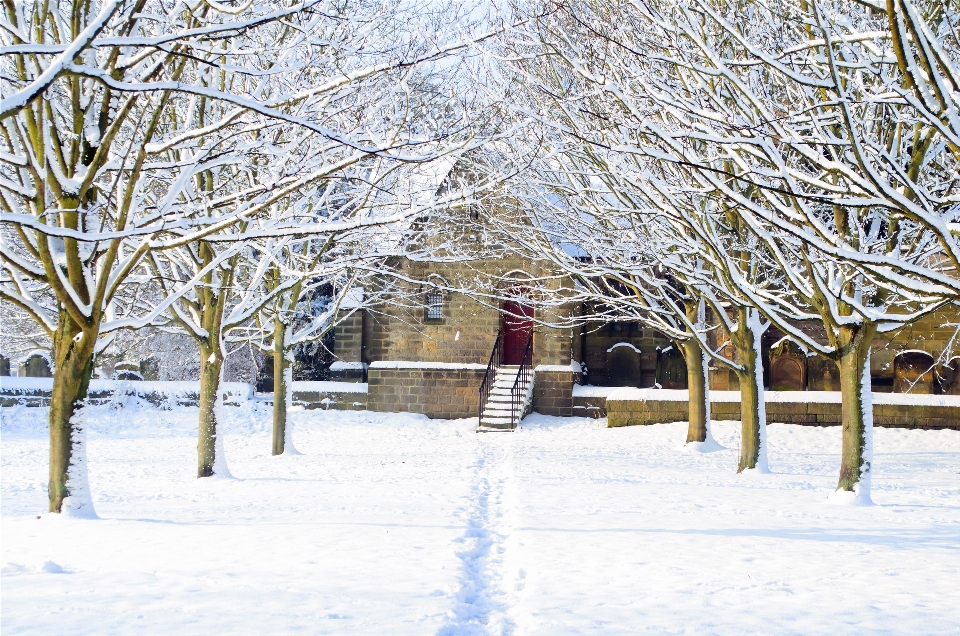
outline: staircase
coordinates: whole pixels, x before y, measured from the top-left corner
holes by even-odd
[[[496,372],[495,378],[480,416],[478,431],[489,431],[512,430],[516,428],[522,418],[530,411],[534,382],[533,372],[524,375],[527,376],[518,378],[521,369],[520,365],[506,365],[498,368]],[[514,398],[515,387],[519,397],[516,406]]]

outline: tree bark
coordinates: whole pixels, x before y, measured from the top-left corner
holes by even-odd
[[[751,469],[766,470],[765,428],[766,421],[760,347],[761,333],[757,333],[760,324],[750,319],[756,319],[755,310],[746,308],[738,308],[738,320],[737,329],[730,335],[736,354],[736,361],[742,368],[736,372],[738,377],[741,396],[741,444],[738,473]]]
[[[218,343],[212,345],[208,342],[201,342],[199,347],[201,359],[199,405],[198,466],[198,478],[212,476],[214,472],[218,431],[216,408],[223,362],[223,355]]]
[[[274,335],[274,380],[273,415],[272,455],[282,455],[285,450],[286,427],[287,417],[287,400],[288,390],[286,372],[289,362],[286,358],[286,345],[285,341],[286,327],[278,318],[275,322]]]
[[[841,392],[842,452],[840,476],[837,489],[847,491],[857,491],[860,496],[869,498],[870,474],[872,459],[872,435],[873,421],[870,373],[870,345],[876,329],[874,325],[839,327],[839,359]]]
[[[71,462],[74,458],[76,441],[71,420],[82,406],[82,401],[86,399],[93,368],[93,362],[98,330],[93,328],[83,329],[72,320],[66,311],[60,310],[57,330],[53,337],[54,360],[54,378],[49,413],[50,452],[48,494],[50,512],[61,513],[63,499],[70,496],[71,490],[68,475]]]
[[[708,422],[710,416],[707,371],[707,361],[699,344],[694,337],[679,344],[685,359],[688,384],[688,405],[689,421],[686,442],[703,442],[707,440]]]

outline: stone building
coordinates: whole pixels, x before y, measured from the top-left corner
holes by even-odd
[[[533,411],[563,416],[574,414],[574,384],[686,389],[686,369],[680,350],[661,334],[637,323],[588,323],[577,329],[553,328],[538,323],[551,321],[534,307],[524,306],[522,293],[503,292],[503,299],[477,297],[425,286],[412,296],[420,299],[420,306],[403,309],[376,307],[356,310],[335,329],[332,379],[368,382],[367,409],[378,411],[410,411],[443,418],[477,417],[480,405],[480,391],[499,331],[503,366],[517,364],[525,339],[532,333]],[[875,339],[871,369],[874,391],[960,394],[960,358],[943,361],[942,353],[950,347],[957,319],[942,313],[930,316],[900,332]],[[774,330],[762,342],[766,387],[775,390],[839,390],[839,370],[832,360],[807,354]],[[400,266],[410,278],[425,278],[430,273],[449,277],[460,265],[403,262]],[[738,390],[735,374],[713,364],[709,380],[713,390]],[[510,267],[510,262],[492,262],[483,264],[495,272]]]
[[[334,335],[334,356],[337,360],[331,367],[331,379],[368,382],[367,408],[379,411],[408,411],[446,418],[477,416],[480,406],[480,389],[492,357],[499,357],[499,366],[510,369],[521,365],[528,345],[527,365],[533,373],[532,395],[528,406],[544,414],[571,415],[573,386],[580,378],[579,358],[572,329],[545,326],[557,318],[536,307],[522,281],[524,276],[535,278],[543,273],[533,266],[508,258],[479,259],[448,263],[399,259],[393,270],[407,280],[423,282],[407,284],[399,293],[405,300],[397,305],[386,304],[345,309]],[[486,295],[451,291],[478,277],[490,281],[509,279],[511,284],[490,290]]]
[[[404,282],[398,286],[399,303],[345,307],[335,332],[330,379],[368,383],[367,408],[377,411],[410,411],[443,418],[476,417],[488,399],[482,391],[491,361],[499,356],[500,365],[515,375],[528,339],[532,338],[530,409],[546,414],[567,416],[575,413],[574,384],[686,389],[686,368],[680,349],[658,332],[635,322],[588,322],[576,328],[548,326],[572,323],[542,311],[523,280],[551,280],[560,293],[566,283],[544,264],[522,261],[487,234],[478,213],[465,210],[462,219],[435,228],[425,242],[445,240],[466,247],[467,256],[447,260],[441,250],[424,259],[398,258],[390,267]],[[896,333],[878,336],[874,344],[871,372],[876,391],[960,393],[960,358],[944,360],[960,320],[954,311],[940,311]],[[763,338],[765,385],[780,390],[839,390],[839,371],[834,361],[806,354],[773,328]],[[714,390],[737,390],[736,375],[713,364],[709,381]],[[566,316],[587,315],[584,307],[569,305],[560,312]],[[503,384],[510,379],[487,377],[486,383]],[[909,380],[897,383],[895,376]]]

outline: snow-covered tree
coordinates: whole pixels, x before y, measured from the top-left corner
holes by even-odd
[[[468,119],[457,98],[448,96],[441,112],[410,111],[424,105],[409,97],[423,90],[417,82],[421,66],[469,46],[473,39],[459,31],[457,18],[434,4],[345,2],[330,0],[249,3],[237,7],[214,2],[160,2],[153,0],[83,2],[67,1],[8,3],[2,19],[2,176],[0,204],[5,227],[2,297],[28,313],[52,336],[56,371],[51,409],[50,510],[59,512],[70,491],[70,465],[79,465],[82,433],[70,422],[86,393],[100,336],[117,329],[148,324],[206,278],[218,278],[217,269],[231,257],[209,250],[220,233],[235,241],[238,224],[249,222],[301,189],[371,158],[418,162],[442,152],[438,139],[457,146],[470,138]],[[172,281],[175,294],[137,314],[117,306],[118,293],[133,280],[150,278],[147,258],[178,248],[207,263],[188,281]],[[36,300],[48,289],[57,298],[54,312]],[[293,153],[297,136],[314,155]],[[379,114],[374,126],[368,114]]]
[[[274,386],[272,454],[279,455],[291,448],[286,413],[292,401],[292,369],[296,347],[321,339],[342,319],[368,305],[387,304],[397,306],[407,302],[407,293],[392,283],[391,258],[402,255],[433,253],[432,248],[411,248],[411,235],[417,219],[432,213],[436,214],[473,196],[476,191],[491,187],[498,179],[465,187],[440,190],[440,185],[452,165],[451,154],[432,162],[413,164],[394,164],[376,178],[372,164],[365,164],[365,179],[326,183],[301,195],[299,201],[309,203],[279,213],[289,227],[307,228],[306,237],[259,240],[254,254],[271,261],[261,282],[264,298],[254,323],[239,331],[239,336],[273,355]]]
[[[868,500],[871,435],[869,352],[874,333],[896,329],[956,297],[956,239],[947,231],[957,212],[956,199],[951,193],[956,157],[943,128],[904,109],[907,65],[891,54],[890,26],[912,11],[911,23],[941,44],[949,39],[956,12],[930,2],[920,11],[910,2],[890,3],[889,10],[866,3],[787,0],[763,4],[717,0],[576,4],[539,23],[532,59],[548,68],[560,68],[561,86],[541,90],[559,102],[565,116],[594,124],[575,130],[587,143],[622,156],[654,160],[666,172],[681,170],[672,197],[709,198],[723,215],[735,217],[734,234],[750,233],[783,273],[782,286],[768,287],[740,274],[729,278],[737,294],[808,349],[837,360],[841,368],[844,436],[839,488]],[[798,326],[810,320],[822,323],[826,337],[817,339]],[[926,82],[949,77],[944,56]],[[573,80],[591,87],[568,98],[566,90]],[[939,115],[949,120],[951,111],[942,98]]]
[[[239,12],[224,6],[109,1],[101,3],[61,2],[25,2],[6,5],[3,17],[3,99],[2,220],[15,240],[4,242],[3,298],[25,310],[52,335],[56,371],[50,410],[51,457],[49,491],[50,510],[58,512],[71,491],[69,467],[82,465],[82,434],[70,421],[85,396],[100,335],[123,326],[127,316],[117,316],[115,301],[121,287],[142,272],[143,256],[171,242],[190,241],[236,222],[236,218],[220,217],[183,221],[172,203],[192,189],[189,180],[179,179],[210,158],[203,153],[171,162],[167,160],[168,144],[232,133],[251,111],[282,112],[257,100],[247,71],[276,59],[275,55],[263,55],[262,39],[272,41],[277,32],[269,28],[304,10],[304,6],[252,5]],[[199,124],[173,103],[221,99],[236,106],[225,121]],[[55,312],[36,302],[37,290],[51,290],[56,298]]]
[[[767,325],[750,302],[724,281],[732,274],[756,280],[767,273],[770,265],[747,232],[709,221],[717,206],[708,193],[687,191],[687,176],[637,152],[623,152],[624,128],[633,114],[598,89],[598,76],[618,70],[605,68],[611,57],[622,52],[618,46],[583,29],[576,19],[560,11],[536,22],[512,42],[516,74],[528,89],[525,100],[515,105],[518,114],[534,120],[544,151],[520,181],[518,189],[532,217],[504,230],[532,257],[546,259],[578,281],[576,288],[554,296],[559,303],[581,302],[593,311],[570,315],[578,320],[633,320],[660,331],[680,348],[687,363],[689,395],[688,443],[706,441],[709,423],[708,364],[717,363],[735,372],[743,397],[743,428],[740,470],[766,467],[763,444],[764,416],[760,339]],[[718,231],[727,238],[725,250],[709,251]],[[528,148],[513,153],[533,154]]]

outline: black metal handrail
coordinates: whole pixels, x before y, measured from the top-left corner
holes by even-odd
[[[521,361],[516,378],[511,391],[511,427],[515,428],[523,414],[522,410],[525,404],[526,398],[525,392],[527,391],[530,376],[532,372],[532,350],[533,334],[531,334],[527,342]],[[522,391],[525,395],[520,395]]]
[[[502,330],[498,330],[497,335],[483,381],[479,390],[479,404],[478,425],[482,424],[482,416],[495,380],[497,371],[501,365],[502,358],[501,345],[502,335]]]

